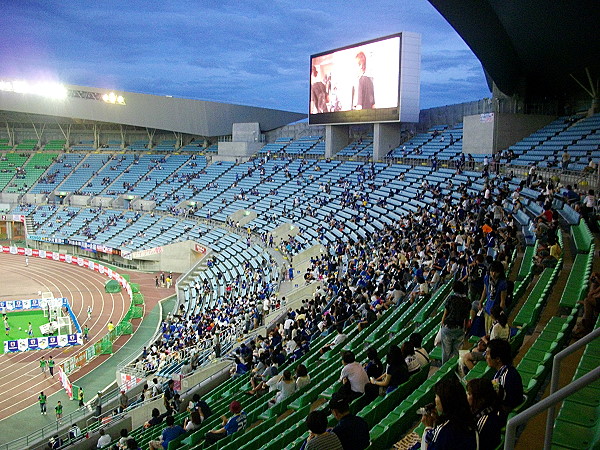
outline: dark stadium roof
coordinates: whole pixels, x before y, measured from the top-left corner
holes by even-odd
[[[509,95],[518,93],[530,100],[568,97],[583,91],[570,76],[571,73],[589,89],[589,84],[585,71],[586,66],[590,71],[595,84],[600,76],[600,3],[596,0],[512,0],[428,0],[455,29],[479,59],[488,75],[503,93]]]

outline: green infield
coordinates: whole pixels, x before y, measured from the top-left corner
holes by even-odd
[[[29,337],[27,333],[29,321],[32,325],[33,337],[43,337],[39,327],[49,322],[47,317],[44,317],[43,310],[30,310],[28,311],[15,311],[7,313],[8,322],[10,327],[10,331],[7,337],[3,321],[0,331],[0,349],[4,349],[4,342],[8,340],[25,339]]]

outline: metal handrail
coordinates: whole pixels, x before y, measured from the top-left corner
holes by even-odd
[[[560,366],[563,359],[595,339],[600,335],[600,328],[595,329],[595,330],[561,351],[554,356],[553,361],[549,395],[553,394],[558,390]],[[546,426],[545,441],[545,448],[549,448],[551,441],[553,431],[555,407],[551,406],[548,411]]]
[[[600,336],[600,328],[597,328],[591,333],[558,353],[554,358],[553,363],[550,395],[536,404],[523,411],[509,420],[506,427],[504,450],[513,450],[515,444],[517,427],[525,423],[531,418],[548,409],[548,413],[544,445],[544,450],[550,450],[553,431],[554,419],[554,409],[555,405],[576,392],[594,382],[600,378],[600,367],[598,367],[559,390],[554,392],[558,385],[559,366],[562,359],[580,348]]]

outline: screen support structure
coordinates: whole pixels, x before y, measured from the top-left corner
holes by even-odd
[[[382,161],[390,151],[399,145],[401,136],[401,123],[375,123],[374,126],[373,153],[373,161]]]
[[[331,158],[347,145],[348,145],[349,127],[348,125],[326,125],[325,130],[326,139],[325,156],[327,158]]]

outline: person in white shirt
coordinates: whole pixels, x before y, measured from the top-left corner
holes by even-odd
[[[308,374],[306,366],[303,364],[299,364],[296,369],[296,375],[295,373],[296,383],[296,390],[299,390],[310,384],[310,378]]]
[[[349,351],[344,351],[342,358],[342,362],[344,366],[341,372],[340,381],[345,384],[349,384],[349,389],[345,387],[347,396],[349,400],[360,397],[365,392],[365,385],[369,383],[369,378],[365,370],[361,364],[355,361],[355,356],[353,352]]]
[[[104,429],[101,429],[99,433],[101,435],[100,436],[97,442],[97,448],[102,448],[108,445],[109,445],[112,440],[109,434],[106,433]]]
[[[422,343],[423,337],[420,333],[414,333],[408,338],[413,345],[415,353],[416,358],[419,363],[420,367],[424,367],[430,363],[430,359],[427,351],[422,347]]]

